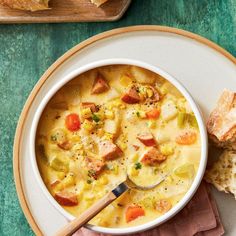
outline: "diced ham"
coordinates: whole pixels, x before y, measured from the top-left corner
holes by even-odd
[[[82,110],[83,109],[87,108],[91,108],[90,109],[93,113],[98,111],[97,107],[96,107],[95,103],[89,102],[82,102],[81,105]]]
[[[78,205],[78,202],[76,194],[71,192],[66,191],[62,191],[57,193],[56,192],[55,196],[54,196],[57,201],[60,205],[67,206],[74,206]]]
[[[70,150],[72,146],[72,144],[68,141],[66,141],[62,143],[58,143],[57,146],[62,149],[65,150]]]
[[[104,161],[90,157],[88,157],[84,160],[86,160],[86,164],[88,168],[89,176],[95,178],[93,179],[97,179],[99,175],[104,169],[105,165]]]
[[[102,75],[98,73],[98,74],[94,82],[92,89],[91,94],[99,94],[104,92],[108,90],[109,88],[109,86],[107,82],[103,77]]]
[[[115,144],[110,141],[105,141],[101,143],[101,154],[102,158],[104,158],[106,160],[112,160],[116,158],[117,158],[122,155],[122,150]]]
[[[146,165],[152,165],[150,166],[157,164],[158,164],[166,160],[166,156],[162,154],[161,153],[157,148],[153,147],[151,147],[145,154],[144,152],[143,158],[142,156],[141,162],[145,164]]]
[[[132,87],[128,92],[124,94],[121,98],[122,101],[128,104],[132,104],[139,103],[141,99],[135,87]]]
[[[161,97],[158,91],[152,86],[149,87],[151,88],[153,92],[153,96],[150,98],[151,100],[156,102],[160,100],[161,98]]]
[[[146,146],[155,146],[156,144],[156,142],[152,134],[150,133],[145,133],[141,134],[138,134],[137,139],[138,139]]]

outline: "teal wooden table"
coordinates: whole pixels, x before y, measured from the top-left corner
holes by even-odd
[[[21,210],[17,197],[14,184],[12,165],[12,149],[16,125],[23,106],[30,92],[35,84],[46,69],[60,56],[69,49],[85,39],[98,33],[111,29],[130,25],[149,24],[166,25],[188,30],[201,35],[217,43],[236,56],[236,0],[134,0],[126,14],[119,22],[105,23],[91,23],[49,24],[27,25],[0,25],[0,235],[12,236],[17,235],[22,236],[33,235],[33,234]]]

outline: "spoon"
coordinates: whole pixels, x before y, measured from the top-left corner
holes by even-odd
[[[54,235],[57,236],[70,236],[87,223],[102,210],[121,195],[129,189],[133,189],[141,191],[145,191],[150,190],[156,187],[164,181],[170,174],[171,173],[166,173],[160,180],[154,184],[149,186],[142,186],[138,185],[131,180],[127,174],[127,176],[125,181],[121,183],[110,192],[108,193],[102,198],[93,205],[87,210],[84,212],[78,217],[69,223],[61,229]]]

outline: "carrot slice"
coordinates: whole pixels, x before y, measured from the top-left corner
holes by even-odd
[[[149,119],[155,119],[159,118],[160,114],[160,109],[154,108],[154,109],[147,112],[146,113],[146,117]]]
[[[80,120],[78,115],[74,113],[70,113],[72,114],[67,115],[65,120],[65,124],[68,130],[72,131],[76,131],[80,129],[80,124],[81,126]]]
[[[180,144],[181,145],[190,145],[196,142],[197,138],[197,136],[196,132],[192,131],[186,131],[180,134],[180,135],[176,137],[176,143]]]
[[[139,217],[142,216],[146,215],[145,214],[145,212],[142,207],[138,206],[129,206],[126,211],[126,221],[127,223],[134,220]]]

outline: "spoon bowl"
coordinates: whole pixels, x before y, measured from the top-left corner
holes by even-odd
[[[132,189],[140,191],[147,191],[152,189],[156,187],[162,183],[170,174],[171,173],[167,173],[159,180],[154,184],[152,185],[146,186],[142,186],[135,183],[131,180],[128,174],[126,175],[126,179],[125,181],[121,183],[110,192],[107,194],[82,214],[74,220],[69,223],[58,232],[55,236],[67,236],[71,235],[86,224],[95,216],[107,206],[129,189]]]

